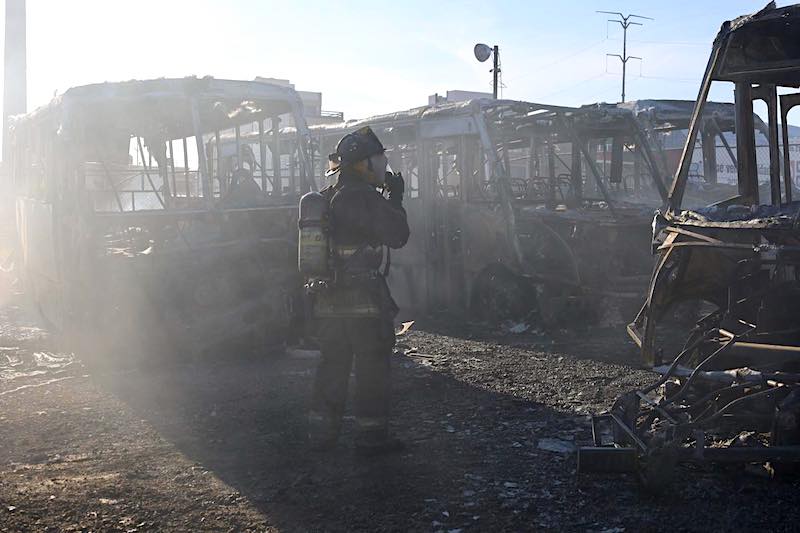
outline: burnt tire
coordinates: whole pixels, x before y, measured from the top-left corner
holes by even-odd
[[[491,323],[497,323],[509,320],[522,320],[538,309],[536,289],[530,281],[523,277],[516,274],[503,264],[498,263],[487,266],[477,275],[473,285],[470,307],[470,314],[475,319]]]

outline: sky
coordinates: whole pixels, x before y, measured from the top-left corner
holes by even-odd
[[[618,11],[651,17],[628,30],[628,53],[644,59],[629,61],[627,99],[650,98],[695,99],[714,37],[722,21],[763,8],[765,0],[664,1],[576,0],[561,3],[550,0],[510,1],[382,1],[260,0],[28,0],[28,71],[29,109],[33,109],[72,86],[105,81],[196,75],[249,80],[259,76],[291,79],[298,89],[323,92],[323,110],[342,111],[349,119],[425,105],[428,95],[455,89],[491,92],[491,62],[479,63],[472,54],[476,42],[500,46],[504,97],[560,105],[578,105],[601,101],[613,102],[620,99],[621,64],[606,53],[621,53],[622,29],[596,10]],[[719,94],[716,98],[729,101],[732,96]]]

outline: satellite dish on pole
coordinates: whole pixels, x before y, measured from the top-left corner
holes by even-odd
[[[485,62],[491,55],[492,51],[492,48],[485,44],[479,43],[474,46],[474,54],[477,60],[481,62]]]

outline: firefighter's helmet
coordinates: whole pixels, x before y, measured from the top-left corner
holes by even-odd
[[[342,138],[337,145],[335,152],[329,155],[329,168],[326,172],[326,176],[330,176],[342,169],[377,154],[385,152],[385,148],[373,131],[369,126],[365,126],[355,131],[349,133]]]

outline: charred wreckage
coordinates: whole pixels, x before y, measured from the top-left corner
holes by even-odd
[[[470,101],[421,107],[366,119],[310,127],[316,173],[322,178],[329,153],[344,133],[369,125],[383,141],[392,170],[402,172],[407,181],[405,205],[414,237],[404,249],[392,252],[393,272],[388,281],[403,313],[413,315],[440,311],[490,322],[522,318],[545,325],[574,326],[576,315],[588,319],[608,297],[634,303],[646,286],[653,263],[648,252],[652,211],[665,203],[667,191],[644,127],[630,110],[607,104],[571,108],[519,101],[478,99]],[[232,154],[255,142],[254,133],[236,138],[230,136],[220,139],[222,150]],[[294,129],[286,128],[283,135],[293,137]]]
[[[483,321],[524,320],[537,326],[570,328],[620,315],[626,318],[634,314],[654,267],[650,251],[652,212],[666,204],[668,192],[663,176],[674,173],[672,158],[661,142],[666,135],[687,135],[694,102],[652,100],[613,104],[595,104],[574,108],[521,101],[481,100],[423,107],[355,121],[309,127],[315,153],[325,154],[345,132],[367,124],[383,139],[391,166],[409,179],[406,207],[414,237],[404,249],[395,252],[390,285],[405,311],[417,314],[442,311]],[[734,157],[725,135],[735,130],[734,104],[711,102],[701,115],[705,133],[697,142],[697,153],[710,154],[711,164],[702,170],[700,184],[693,183],[687,195],[699,202],[711,191],[732,187],[717,181],[715,158],[720,143]],[[760,132],[767,130],[756,114],[752,117]],[[322,174],[325,162],[321,157],[314,167]]]
[[[691,120],[689,135],[669,196],[667,208],[655,216],[653,245],[657,262],[644,305],[627,331],[641,350],[642,359],[662,376],[653,385],[621,396],[608,413],[593,417],[594,446],[579,449],[580,471],[637,471],[646,489],[662,491],[673,477],[676,463],[769,463],[775,474],[795,472],[800,458],[800,221],[800,202],[794,199],[798,176],[792,175],[788,149],[788,112],[800,102],[800,68],[800,5],[778,8],[771,3],[760,12],[724,23],[716,39]],[[685,196],[694,144],[704,125],[702,116],[712,83],[735,87],[737,191],[734,196],[701,208],[687,208]],[[701,317],[685,336],[685,343],[675,356],[664,357],[670,333],[662,327],[676,306],[690,302]],[[768,182],[759,184],[755,143],[759,128],[753,121],[753,104],[760,100],[767,108]]]
[[[415,239],[394,254],[390,286],[406,316],[442,311],[485,321],[523,320],[541,327],[572,327],[610,316],[630,316],[649,279],[653,261],[649,253],[652,211],[668,200],[663,177],[670,167],[658,137],[688,128],[688,102],[658,101],[590,105],[574,108],[506,100],[480,100],[423,107],[362,120],[306,127],[298,95],[290,88],[255,82],[189,78],[94,85],[72,89],[44,108],[16,119],[13,129],[12,178],[16,191],[21,264],[28,292],[47,321],[59,332],[103,331],[111,338],[132,339],[140,330],[164,345],[187,346],[188,352],[247,338],[251,344],[280,343],[303,330],[302,284],[294,266],[298,198],[325,180],[326,156],[345,133],[368,124],[382,137],[393,170],[402,171],[409,181],[405,204]],[[706,115],[719,133],[733,129],[732,104],[713,104]]]
[[[646,287],[653,262],[649,252],[651,215],[668,197],[662,176],[671,168],[659,138],[688,128],[689,102],[655,100],[568,108],[519,101],[483,100],[423,107],[368,119],[306,127],[298,95],[290,88],[257,82],[189,78],[102,84],[73,88],[47,106],[13,121],[11,179],[16,190],[20,261],[27,291],[48,323],[61,332],[104,331],[111,337],[130,339],[140,330],[172,346],[188,342],[196,348],[242,338],[279,343],[299,331],[303,320],[302,287],[293,262],[299,196],[323,183],[328,154],[342,134],[368,124],[383,138],[393,169],[402,171],[409,181],[406,203],[415,239],[395,254],[390,284],[405,314],[444,311],[489,321],[523,318],[545,326],[570,327],[608,314],[604,303],[622,304],[621,317],[636,310],[633,306]],[[733,105],[712,103],[702,116],[719,133],[733,130]],[[706,125],[700,144],[704,154],[714,142]]]
[[[11,180],[16,196],[19,265],[27,293],[52,329],[76,340],[84,339],[96,347],[104,341],[133,345],[134,354],[143,342],[149,351],[156,345],[189,353],[240,340],[261,345],[282,342],[289,331],[299,282],[294,260],[297,201],[302,193],[314,188],[302,103],[293,89],[264,83],[200,78],[186,78],[108,83],[72,88],[43,108],[14,119],[12,130]],[[206,150],[206,140],[244,129],[256,131],[259,156],[237,159],[232,166],[222,153]],[[281,121],[291,121],[295,130],[294,142],[282,145],[279,133]]]

